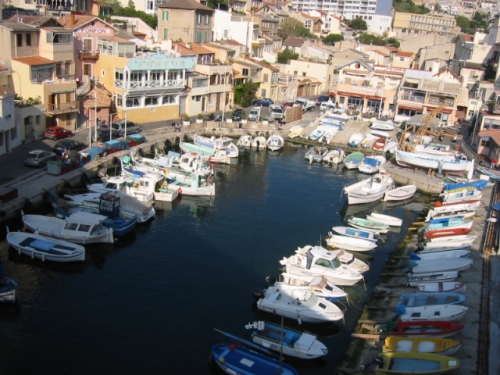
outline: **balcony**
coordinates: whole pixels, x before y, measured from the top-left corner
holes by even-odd
[[[99,59],[99,52],[97,51],[79,51],[79,56],[80,60],[95,60]]]
[[[402,100],[414,102],[421,103],[423,103],[425,98],[424,96],[418,96],[408,95],[402,94],[400,98]]]
[[[122,89],[131,90],[157,89],[158,88],[176,88],[180,89],[184,88],[185,84],[184,85],[184,80],[180,79],[180,80],[155,81],[135,81],[115,80],[114,87]]]
[[[217,74],[221,75],[228,74],[226,73],[232,74],[232,67],[230,64],[226,65],[220,64],[197,64],[196,67],[196,71],[202,74],[208,75],[212,75]]]
[[[429,104],[439,106],[444,103],[449,107],[453,107],[454,105],[454,99],[448,98],[430,97],[429,96],[428,103]]]
[[[54,104],[50,103],[49,102],[46,106],[47,109],[47,113],[52,114],[59,114],[64,113],[77,112],[79,111],[78,106],[78,101],[70,101],[72,102]]]

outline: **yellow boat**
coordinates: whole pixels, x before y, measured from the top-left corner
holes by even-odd
[[[450,339],[429,337],[412,338],[402,337],[386,337],[383,349],[384,352],[429,353],[450,356],[457,352],[461,345],[460,341]]]
[[[383,375],[396,374],[400,375],[409,374],[441,374],[458,368],[460,362],[456,359],[451,357],[436,354],[424,353],[384,352],[380,354],[382,362],[375,371],[376,375]]]

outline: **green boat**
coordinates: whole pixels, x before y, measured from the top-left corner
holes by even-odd
[[[354,152],[350,154],[343,160],[344,166],[348,169],[357,169],[360,163],[364,160],[365,156],[363,153],[359,152]]]
[[[352,217],[348,219],[348,224],[356,228],[376,233],[387,233],[389,230],[389,225],[388,225],[378,222],[366,219],[356,217]]]

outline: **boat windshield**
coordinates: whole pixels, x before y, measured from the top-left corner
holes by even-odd
[[[335,269],[341,266],[341,264],[340,260],[336,257],[330,260],[322,258],[320,258],[317,260],[316,260],[315,264],[319,266],[331,269]]]
[[[318,303],[318,299],[317,295],[311,292],[308,292],[304,294],[303,298],[300,298],[300,302],[302,306],[306,306],[310,307],[314,306]]]

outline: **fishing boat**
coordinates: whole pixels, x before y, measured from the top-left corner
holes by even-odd
[[[236,143],[237,146],[244,147],[250,147],[252,143],[253,138],[251,134],[244,134],[243,136],[242,134]]]
[[[286,273],[305,276],[323,276],[335,284],[340,286],[347,285],[353,285],[363,279],[362,274],[348,266],[344,265],[337,256],[335,252],[329,251],[319,246],[314,246],[309,249],[305,255],[301,254],[296,254],[289,257],[284,257],[280,262],[281,265],[286,267]]]
[[[284,272],[279,276],[278,280],[286,284],[298,286],[306,286],[310,288],[314,293],[320,297],[325,298],[332,302],[344,299],[347,297],[347,293],[342,289],[326,279],[325,277],[321,276],[307,276],[295,275]]]
[[[359,238],[347,237],[339,235],[336,235],[329,233],[330,236],[326,240],[327,245],[331,247],[349,250],[362,252],[371,250],[377,247],[376,243],[366,240]]]
[[[416,193],[417,189],[416,185],[405,185],[407,186],[403,186],[393,189],[392,189],[385,193],[383,201],[400,201],[405,200],[410,198]]]
[[[306,160],[308,160],[310,163],[315,162],[321,163],[326,155],[328,154],[329,150],[327,147],[323,146],[313,146],[306,152],[304,156]]]
[[[396,160],[399,165],[423,168],[428,169],[440,170],[443,172],[467,172],[474,165],[471,161],[460,159],[448,160],[430,155],[425,155],[408,152],[400,150],[396,150]]]
[[[413,338],[397,337],[386,337],[382,350],[385,352],[394,352],[417,353],[427,353],[445,355],[449,356],[454,354],[459,350],[461,345],[460,341],[449,339],[433,337],[418,338],[414,337]]]
[[[429,337],[437,337],[444,338],[452,336],[463,328],[464,326],[456,322],[444,321],[426,321],[422,322],[397,322],[395,327],[389,331],[389,335],[399,337],[420,337],[424,338]]]
[[[412,260],[408,261],[407,265],[409,270],[412,274],[432,274],[438,272],[457,271],[457,272],[465,270],[472,266],[473,260],[468,258],[447,258],[445,262],[437,262],[434,260],[418,260],[420,261]]]
[[[29,256],[33,259],[35,258],[40,259],[43,261],[66,262],[85,261],[85,247],[65,241],[51,238],[37,234],[22,232],[10,232],[8,228],[7,229],[8,233],[6,238],[8,242],[19,254],[23,254]]]
[[[180,142],[179,145],[180,150],[185,154],[182,155],[192,155],[192,157],[197,157],[202,158],[207,163],[214,163],[231,164],[232,162],[237,156],[235,156],[232,148],[228,148],[216,149],[208,147],[198,144],[193,144],[185,142]],[[188,170],[191,172],[202,172],[204,169],[198,168],[193,170]],[[205,174],[208,174],[212,171],[207,168],[205,170]],[[164,168],[168,168],[171,171],[170,167],[165,166]]]
[[[318,127],[312,131],[309,136],[309,139],[315,141],[319,141],[324,134],[325,132],[324,128]]]
[[[459,360],[448,356],[428,353],[416,353],[395,352],[381,353],[382,363],[375,371],[375,375],[383,375],[396,374],[400,375],[409,374],[439,374],[451,371],[459,367]]]
[[[357,258],[351,253],[344,251],[344,249],[338,249],[340,250],[335,250],[329,251],[332,253],[339,259],[342,264],[347,266],[351,269],[361,273],[365,272],[369,270],[369,265],[363,261]],[[307,245],[303,247],[299,247],[295,252],[296,254],[303,255],[307,256],[307,253],[315,246]],[[317,247],[321,250],[328,251],[328,250],[319,246]]]
[[[234,142],[232,138],[222,136],[218,138],[214,136],[210,137],[205,137],[197,134],[193,134],[193,142],[195,145],[199,145],[207,147],[216,150],[226,150],[229,157],[237,158],[239,154],[239,150],[233,142]]]
[[[304,287],[293,287],[289,285],[283,288],[271,286],[259,293],[254,291],[254,297],[258,298],[257,303],[257,307],[259,310],[296,320],[300,322],[314,323],[337,322],[343,319],[344,315],[342,311],[333,303],[323,298],[319,298],[316,294]]]
[[[459,271],[448,271],[444,272],[427,273],[415,274],[408,274],[408,286],[416,286],[423,282],[441,282],[454,281],[459,275]]]
[[[335,150],[330,150],[323,158],[323,162],[330,164],[337,164],[341,163],[344,159],[345,155],[344,151],[340,148]]]
[[[284,145],[284,140],[282,136],[280,135],[274,134],[269,137],[266,141],[266,146],[268,150],[273,151],[277,151],[282,149]]]
[[[456,192],[444,193],[440,194],[441,200],[441,204],[446,206],[447,205],[457,204],[472,203],[479,201],[481,201],[482,197],[482,191],[475,189],[473,190],[464,190]]]
[[[288,137],[292,139],[295,138],[299,137],[301,136],[304,129],[304,127],[300,125],[295,125],[289,129],[289,132]]]
[[[422,293],[405,293],[400,296],[400,303],[406,307],[415,307],[436,305],[440,305],[451,304],[449,305],[461,304],[466,301],[466,296],[462,294],[454,292],[428,293],[420,292]]]
[[[372,232],[378,234],[382,233],[386,233],[390,230],[389,225],[362,218],[354,217],[348,218],[348,224],[356,228],[363,230]]]
[[[363,153],[359,152],[353,152],[345,157],[344,162],[343,160],[344,166],[348,169],[357,169],[359,165],[363,160],[365,156],[364,155]]]
[[[343,226],[335,226],[331,228],[335,233],[348,237],[359,238],[373,242],[377,242],[379,240],[379,236],[376,233],[368,231],[360,230],[360,229]]]
[[[466,284],[462,282],[452,281],[447,282],[421,282],[416,285],[417,292],[428,293],[438,293],[447,292],[464,293],[466,290]]]
[[[410,255],[410,259],[417,260],[432,260],[439,261],[440,259],[451,258],[462,258],[460,257],[466,258],[470,256],[470,251],[463,249],[453,249],[455,250],[436,251],[432,251],[428,252],[422,251],[417,253],[413,253]]]
[[[380,171],[383,166],[386,162],[387,161],[385,157],[380,155],[376,155],[374,156],[369,156],[365,157],[363,161],[359,164],[358,169],[360,172],[370,174],[375,173]]]
[[[328,353],[327,347],[317,339],[316,335],[306,332],[302,332],[268,322],[264,321],[256,321],[256,322],[245,325],[246,329],[252,330],[251,338],[254,343],[263,347],[283,354],[287,356],[303,359],[312,359],[324,356]]]
[[[459,183],[451,183],[445,184],[443,190],[446,191],[452,191],[467,190],[472,188],[474,189],[481,190],[487,185],[489,181],[485,180],[474,180],[476,181],[471,181]]]
[[[243,346],[226,343],[222,343],[213,346],[211,352],[211,357],[220,369],[227,374],[233,375],[237,374],[246,375],[273,375],[277,374],[286,375],[298,375],[297,371],[289,365],[285,364],[278,360],[251,350]]]
[[[395,129],[395,124],[389,121],[372,121],[370,125],[371,130],[372,129],[386,131],[390,131]]]
[[[402,221],[403,220],[393,216],[372,212],[367,217],[368,220],[370,220],[386,224],[390,226],[398,227],[402,226]]]
[[[474,221],[464,221],[462,217],[453,216],[455,217],[446,218],[432,219],[427,222],[426,226],[429,231],[441,230],[442,229],[444,230],[454,228],[463,228],[468,229],[472,227]]]
[[[5,275],[5,272],[2,264],[0,264],[0,303],[12,303],[16,302],[16,296],[18,285],[17,281]]]
[[[26,215],[22,211],[22,218],[25,228],[30,231],[49,237],[80,244],[103,243],[114,243],[113,229],[104,227],[103,223],[107,218],[106,216],[85,212],[76,212],[63,219],[42,215]]]
[[[472,231],[471,228],[449,228],[451,229],[431,230],[425,230],[423,235],[424,239],[431,239],[435,238],[452,236],[459,235],[466,235],[470,233]]]
[[[414,307],[405,307],[399,304],[397,308],[397,313],[400,317],[400,321],[434,321],[438,320],[447,321],[460,321],[465,315],[468,309],[467,306],[447,304],[442,305],[430,305]]]
[[[251,147],[256,149],[258,150],[262,149],[262,150],[266,149],[267,145],[266,146],[267,141],[266,137],[265,137],[262,135],[258,136],[257,136],[253,139]]]
[[[386,192],[392,189],[394,185],[394,181],[390,174],[385,172],[383,173],[378,173],[366,179],[345,187],[344,186],[343,192],[347,194],[349,204],[359,204],[371,202],[379,200],[384,196]]]
[[[356,133],[352,134],[348,142],[348,145],[351,147],[358,147],[358,146],[362,141],[364,137],[363,133]]]
[[[175,184],[169,184],[169,179],[163,174],[151,172],[148,172],[135,179],[133,183],[127,187],[127,193],[141,201],[146,201],[143,197],[151,195],[154,201],[172,202],[176,200],[181,192],[180,187]],[[192,172],[191,175],[196,176],[198,172]],[[173,178],[176,179],[175,174]],[[205,174],[202,175],[206,178]]]

